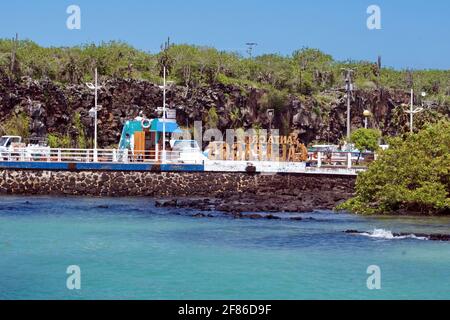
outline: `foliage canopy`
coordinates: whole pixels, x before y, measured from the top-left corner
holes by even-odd
[[[349,210],[356,213],[365,214],[388,214],[394,212],[416,213],[425,215],[440,214],[450,214],[450,122],[444,120],[436,124],[428,126],[417,134],[410,135],[404,140],[397,138],[392,138],[390,142],[390,149],[382,152],[378,160],[369,166],[369,170],[358,176],[356,188],[356,197],[341,205],[338,209]]]
[[[79,83],[91,80],[96,66],[101,76],[140,79],[155,82],[161,82],[161,63],[165,63],[170,72],[169,78],[178,84],[193,87],[220,83],[261,87],[296,94],[310,95],[333,88],[342,88],[343,84],[342,68],[351,68],[355,70],[354,76],[357,88],[371,88],[378,86],[394,89],[408,89],[408,75],[406,70],[398,70],[387,68],[379,70],[376,63],[364,61],[336,61],[331,56],[316,49],[304,48],[295,51],[290,55],[264,54],[251,59],[234,52],[222,51],[209,47],[182,44],[170,45],[158,53],[149,53],[136,49],[125,43],[113,41],[99,44],[89,44],[72,47],[42,47],[29,40],[23,40],[16,43],[8,39],[0,40],[0,69],[12,77],[29,76],[35,79],[48,78],[59,83]],[[416,90],[422,90],[440,97],[446,97],[450,92],[450,70],[417,70],[412,72]],[[12,68],[13,53],[15,64]]]
[[[381,134],[379,130],[374,129],[370,129],[360,128],[352,133],[351,137],[351,141],[354,143],[356,148],[362,152],[367,151],[377,151],[379,144],[379,139],[381,138]]]

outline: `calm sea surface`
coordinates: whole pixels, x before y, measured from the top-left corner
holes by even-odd
[[[320,212],[299,215],[314,218],[301,221],[284,220],[234,220],[217,213],[215,218],[195,218],[190,216],[198,212],[182,209],[155,208],[152,199],[130,198],[109,199],[30,197],[0,197],[0,299],[345,299],[450,298],[450,243],[428,241],[413,239],[392,239],[388,232],[450,233],[450,219],[379,219]],[[81,290],[67,290],[67,266],[76,265],[81,268]],[[373,264],[381,268],[381,290],[367,290],[367,268]],[[378,237],[350,235],[341,232],[348,229],[371,231],[378,229]]]

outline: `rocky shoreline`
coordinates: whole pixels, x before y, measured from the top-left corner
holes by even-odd
[[[413,233],[407,233],[403,232],[401,233],[392,233],[392,237],[395,238],[407,238],[418,239],[422,239],[430,241],[442,241],[449,242],[450,240],[450,234],[435,234]],[[367,235],[371,233],[354,230],[347,230],[343,232],[347,234],[360,235]]]
[[[339,204],[349,198],[351,194],[338,193],[331,191],[323,191],[319,193],[315,192],[303,192],[297,195],[256,193],[252,194],[239,193],[223,194],[218,197],[184,198],[167,198],[156,200],[156,207],[181,208],[186,208],[199,210],[204,212],[217,211],[239,215],[244,212],[253,212],[276,213],[282,212],[287,213],[296,213],[311,212],[315,210],[332,210]]]
[[[205,198],[187,199],[160,199],[155,201],[155,206],[159,208],[181,208],[194,210],[189,216],[193,218],[210,218],[225,217],[233,219],[264,220],[277,220],[307,222],[320,221],[312,217],[299,216],[307,212],[312,213],[319,210],[318,208],[314,209],[306,207],[302,210],[291,210],[295,207],[286,207],[270,204],[266,201],[259,202],[254,199],[253,203],[247,196],[245,202],[230,201],[226,199]],[[355,230],[347,230],[342,232],[351,235],[359,235],[388,240],[401,239],[408,239],[446,242],[450,242],[450,234],[431,234],[419,233],[397,232],[383,231],[383,235],[377,235],[372,232],[367,232]],[[271,206],[272,210],[261,210],[261,208],[268,208]],[[302,206],[301,201],[295,205]],[[322,208],[329,210],[333,208]],[[195,210],[200,210],[199,212],[195,212]]]
[[[56,171],[34,170],[6,170],[0,170],[0,194],[31,195],[56,195],[106,196],[115,197],[144,196],[159,199],[166,199],[159,202],[159,206],[189,208],[207,211],[238,212],[306,212],[319,209],[331,209],[354,195],[355,176],[340,176],[289,174],[281,174],[269,175],[232,172],[227,173],[213,172],[133,172],[111,171],[100,172],[94,171]]]

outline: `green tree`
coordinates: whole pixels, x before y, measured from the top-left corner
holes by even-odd
[[[215,107],[211,107],[208,112],[207,123],[208,127],[211,129],[216,129],[218,126],[219,121],[219,117],[217,113],[217,109]]]
[[[441,214],[450,214],[450,121],[444,120],[436,124],[428,126],[417,134],[410,135],[404,140],[394,137],[390,142],[390,149],[381,153],[379,159],[370,165],[368,171],[361,173],[358,177],[356,185],[356,197],[339,206],[338,209],[349,210],[356,213],[365,214],[419,213],[424,215]]]
[[[81,121],[81,117],[80,113],[76,112],[74,117],[73,124],[76,129],[78,134],[77,135],[76,144],[77,148],[84,149],[88,148],[87,147],[87,142],[84,125]]]
[[[358,163],[361,155],[364,151],[377,151],[379,147],[379,141],[381,137],[381,133],[379,130],[371,129],[360,128],[352,133],[351,137],[351,141],[360,152],[358,158]]]
[[[0,125],[0,135],[7,135],[20,136],[24,139],[28,138],[30,134],[30,119],[28,115],[24,113],[19,113],[17,114],[13,114],[10,118]]]

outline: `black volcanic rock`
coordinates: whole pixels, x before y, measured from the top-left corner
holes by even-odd
[[[434,234],[414,233],[393,233],[394,238],[395,237],[407,237],[412,236],[420,238],[424,238],[427,239],[431,241],[446,241],[444,242],[450,241],[450,234]],[[369,232],[364,232],[356,230],[347,230],[343,232],[349,234],[366,234]]]
[[[13,113],[25,112],[31,118],[30,129],[32,136],[41,136],[51,133],[68,134],[75,141],[80,133],[78,128],[74,126],[74,113],[80,114],[86,137],[90,138],[93,134],[93,122],[88,113],[89,109],[94,105],[94,95],[84,84],[74,85],[58,84],[48,80],[37,81],[27,77],[12,81],[0,72],[0,122],[6,121]],[[265,111],[264,98],[267,94],[266,90],[231,85],[215,84],[215,85],[186,89],[186,87],[172,85],[168,91],[168,106],[177,110],[177,122],[182,125],[192,126],[195,121],[206,121],[209,110],[214,107],[218,116],[218,126],[221,131],[237,127],[251,128],[256,122],[264,128],[269,128],[269,121]],[[99,147],[115,146],[119,141],[122,128],[125,121],[138,115],[141,110],[147,117],[158,117],[157,107],[162,106],[162,90],[155,84],[145,81],[126,79],[101,79],[102,88],[99,93],[99,104],[103,107],[99,114]],[[273,123],[273,128],[287,128],[291,131],[296,132],[304,143],[321,140],[337,143],[346,129],[345,113],[346,109],[344,94],[340,90],[320,93],[329,98],[327,104],[316,100],[313,96],[307,96],[300,102],[298,97],[289,95],[284,108],[276,113]],[[355,91],[355,100],[352,106],[352,125],[356,128],[361,127],[364,120],[362,114],[366,108],[373,112],[372,126],[379,127],[384,135],[397,133],[401,130],[407,129],[407,115],[399,111],[398,106],[409,101],[409,95],[402,91],[371,90],[367,91]],[[237,124],[230,114],[237,108],[242,116]],[[442,114],[449,114],[450,110],[444,106],[438,106],[435,110]],[[420,119],[425,113],[418,116],[418,124]]]

